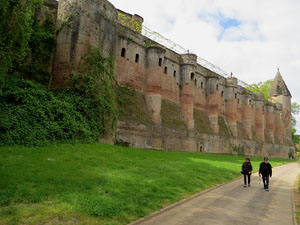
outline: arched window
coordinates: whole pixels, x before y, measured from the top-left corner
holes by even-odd
[[[173,72],[173,77],[176,77],[176,71]]]
[[[223,97],[224,93],[224,91],[221,92],[221,97]]]
[[[164,68],[164,73],[167,74],[167,67]]]
[[[139,54],[136,54],[135,58],[135,62],[138,63],[139,61]]]
[[[235,93],[235,100],[237,97],[237,93]]]
[[[191,79],[194,79],[195,76],[194,73],[191,73]]]
[[[162,64],[162,58],[159,58],[158,66],[159,65],[161,68]]]
[[[121,57],[126,57],[126,49],[124,48],[122,48],[121,53]]]
[[[203,87],[203,82],[201,82],[201,90]]]
[[[217,92],[218,91],[218,87],[219,87],[217,83],[216,88]]]

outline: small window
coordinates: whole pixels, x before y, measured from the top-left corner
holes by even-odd
[[[194,83],[196,87],[197,85],[197,80],[195,78]]]
[[[194,79],[195,75],[194,77],[194,73],[191,73],[191,79]]]
[[[126,49],[124,48],[122,48],[121,53],[121,57],[126,57]]]
[[[162,64],[162,58],[159,58],[159,63],[158,64],[161,68]]]
[[[203,87],[203,82],[201,82],[201,90]]]
[[[217,83],[216,88],[217,92],[218,91],[218,87],[219,87]]]
[[[164,68],[164,73],[167,74],[167,67]]]
[[[235,99],[237,99],[237,93],[235,93]]]
[[[250,98],[248,104],[251,105],[252,100]]]
[[[176,71],[173,72],[173,77],[176,77]]]
[[[224,91],[221,92],[221,97],[223,97],[224,93]]]
[[[135,62],[138,63],[139,61],[139,54],[136,54],[135,58]]]

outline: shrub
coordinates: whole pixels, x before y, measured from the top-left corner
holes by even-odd
[[[66,92],[72,95],[78,95],[91,102],[90,103],[89,112],[86,112],[85,116],[89,117],[97,123],[97,127],[99,132],[102,136],[109,135],[113,132],[116,126],[117,116],[118,111],[117,107],[116,92],[118,85],[114,78],[114,71],[113,73],[114,66],[112,57],[103,57],[98,49],[91,48],[89,53],[82,61],[79,67],[79,71],[72,74],[71,88]]]
[[[72,96],[67,94],[56,96],[50,91],[43,86],[35,82],[12,77],[5,76],[0,78],[0,136],[0,145],[12,145],[16,144],[23,145],[39,145],[43,143],[48,142],[67,140],[82,140],[89,141],[97,139],[97,131],[94,130],[94,124],[90,122],[88,117],[82,112],[87,111],[90,106],[81,96]]]

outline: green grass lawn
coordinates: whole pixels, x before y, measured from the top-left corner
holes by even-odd
[[[99,143],[91,145],[78,144],[74,145],[54,145],[36,148],[14,147],[0,147],[0,224],[112,224],[126,224],[170,204],[192,195],[200,191],[223,183],[241,175],[240,170],[244,157],[195,153],[154,151],[113,146]],[[290,161],[286,159],[270,159],[272,166],[278,165]],[[257,168],[262,159],[253,157],[251,161],[254,168]]]

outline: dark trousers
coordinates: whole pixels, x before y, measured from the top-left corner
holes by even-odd
[[[262,177],[264,185],[264,189],[268,189],[269,187],[269,175],[262,175]]]
[[[250,176],[252,175],[249,174],[244,174],[244,184],[247,185],[246,180],[247,175],[248,177],[248,184],[249,186],[251,179],[250,181]]]

